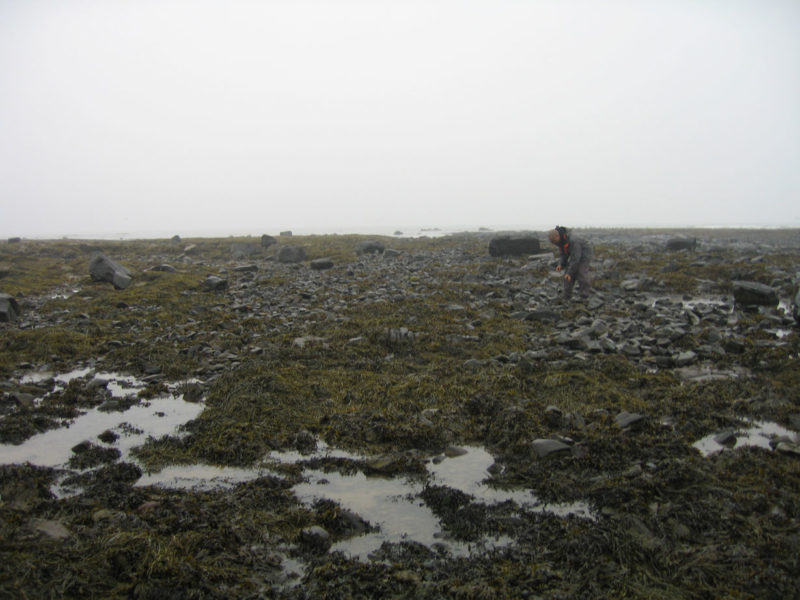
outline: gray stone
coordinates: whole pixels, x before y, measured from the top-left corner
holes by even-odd
[[[306,259],[306,253],[305,249],[299,246],[291,245],[285,245],[280,248],[277,253],[277,261],[283,263],[300,263]]]
[[[203,283],[203,289],[207,291],[220,291],[224,290],[228,287],[228,283],[227,279],[212,275],[209,275]]]
[[[618,426],[623,429],[635,424],[641,421],[645,418],[643,415],[636,413],[632,413],[624,411],[615,416],[615,420]]]
[[[570,451],[571,447],[563,442],[551,439],[537,439],[532,442],[533,448],[538,458],[543,458],[551,454]]]
[[[32,529],[54,540],[63,540],[71,535],[70,531],[59,521],[42,519],[33,519],[30,524]]]
[[[737,305],[748,306],[767,306],[774,307],[778,305],[779,301],[777,293],[769,286],[758,282],[746,281],[733,281],[733,291],[734,299]]]
[[[15,298],[8,294],[0,293],[0,322],[11,322],[16,321],[20,314],[20,308]]]
[[[519,256],[533,254],[539,254],[543,252],[538,239],[534,237],[516,237],[504,236],[491,239],[488,248],[489,254],[494,257],[513,256]]]
[[[311,268],[315,270],[324,270],[331,269],[334,265],[333,259],[327,258],[320,258],[312,260],[310,264]]]
[[[131,271],[119,264],[102,253],[95,253],[92,257],[89,267],[91,278],[97,281],[104,281],[112,283],[116,289],[125,289],[130,286],[132,279]]]
[[[245,242],[233,242],[231,245],[231,254],[234,259],[242,259],[247,258],[253,254],[256,250],[256,246],[253,244]]]
[[[163,264],[152,267],[150,270],[152,271],[165,272],[169,272],[173,273],[176,272],[176,269],[170,265],[166,264]]]
[[[265,234],[261,236],[261,244],[262,248],[268,248],[273,245],[277,244],[277,239],[272,236]]]

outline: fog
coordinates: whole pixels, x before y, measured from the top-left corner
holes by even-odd
[[[0,237],[275,233],[286,228],[299,232],[389,231],[407,228],[541,228],[554,226],[800,226],[800,3],[795,0],[487,1],[398,0],[174,1],[0,1]]]

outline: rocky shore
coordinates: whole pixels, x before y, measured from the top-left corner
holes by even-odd
[[[586,302],[560,300],[560,282],[544,232],[459,234],[436,238],[321,236],[102,242],[9,240],[0,250],[0,597],[208,598],[721,598],[800,598],[800,380],[797,301],[799,230],[595,230],[580,231],[594,245],[593,292]]]

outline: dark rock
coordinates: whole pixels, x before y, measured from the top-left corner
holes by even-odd
[[[513,238],[509,236],[505,236],[492,239],[489,243],[489,254],[494,257],[509,256],[516,256],[534,254],[538,254],[543,252],[538,239],[533,237],[521,237]]]
[[[333,261],[329,258],[320,258],[311,261],[310,265],[312,269],[317,270],[326,270],[332,268],[334,265]]]
[[[119,264],[102,253],[95,253],[90,262],[89,269],[92,279],[99,281],[106,281],[112,283],[116,289],[125,289],[130,286],[132,279],[131,271]]]
[[[20,308],[15,298],[8,294],[0,293],[0,322],[13,322],[20,316]]]
[[[385,249],[385,245],[379,241],[372,240],[368,241],[359,242],[356,246],[355,251],[357,255],[361,256],[367,254],[380,254],[384,253]]]
[[[726,430],[714,436],[714,441],[719,444],[724,445],[732,445],[735,443],[737,438],[735,432],[731,430]]]
[[[774,307],[778,305],[779,301],[777,293],[769,286],[761,283],[749,281],[733,281],[733,292],[735,304],[745,306],[765,306]]]
[[[798,324],[800,324],[800,287],[799,285],[793,298],[792,307],[792,313],[793,317]]]
[[[7,242],[10,244],[17,244],[21,242],[21,238],[19,237],[10,237],[12,238],[8,238]]]
[[[330,534],[323,528],[315,525],[302,530],[299,535],[299,541],[308,548],[313,550],[323,552],[327,551],[331,544]]]
[[[293,234],[291,230],[287,230],[279,233],[279,236],[284,237],[292,237]]]
[[[173,273],[176,272],[176,269],[170,265],[166,264],[163,264],[152,267],[150,270],[152,271],[165,272],[169,272]]]
[[[631,413],[624,411],[616,416],[615,420],[618,426],[623,429],[635,424],[643,420],[644,416],[640,414],[636,413]]]
[[[262,248],[268,248],[273,245],[277,244],[277,239],[272,236],[265,234],[261,236],[261,244]]]
[[[538,458],[543,458],[551,454],[570,451],[572,447],[558,440],[548,439],[537,439],[532,442],[533,448]]]
[[[182,241],[180,236],[179,235],[175,235],[171,238],[171,242],[174,243],[179,243]]]
[[[305,249],[299,246],[289,245],[284,245],[278,251],[277,256],[277,260],[282,263],[300,263],[306,259],[306,254]]]
[[[674,238],[666,241],[666,250],[671,251],[687,250],[694,251],[697,246],[697,242],[696,238]]]

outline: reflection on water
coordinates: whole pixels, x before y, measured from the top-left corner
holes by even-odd
[[[131,461],[130,450],[144,443],[150,435],[156,438],[176,433],[178,427],[197,416],[204,409],[201,404],[185,402],[181,395],[159,397],[136,404],[124,411],[102,411],[97,408],[90,409],[58,429],[52,429],[33,436],[20,445],[0,444],[0,464],[26,463],[48,467],[64,467],[71,455],[71,449],[81,442],[88,440],[94,443],[100,443],[97,437],[108,429],[120,436],[112,445],[121,451],[123,461]],[[107,381],[107,387],[115,397],[133,395],[145,385],[134,378],[113,373],[98,373],[95,378]],[[28,381],[42,380],[50,378],[65,384],[73,379],[86,376],[91,370],[87,369],[57,376],[37,374],[29,376]]]
[[[303,469],[304,480],[292,489],[300,501],[310,505],[319,499],[330,499],[370,523],[378,530],[337,543],[332,549],[364,561],[385,542],[413,541],[432,547],[444,548],[454,555],[462,556],[513,543],[508,537],[488,538],[469,544],[448,538],[437,517],[419,496],[427,485],[446,486],[470,495],[476,502],[487,504],[513,502],[519,510],[592,518],[588,505],[581,503],[558,505],[544,505],[527,489],[500,490],[486,484],[494,459],[484,448],[466,446],[458,456],[431,458],[427,463],[427,476],[413,478],[399,477],[369,477],[362,472],[347,475],[313,469]],[[130,455],[132,449],[146,442],[148,438],[175,434],[181,425],[198,416],[204,406],[186,402],[179,396],[165,396],[136,404],[124,411],[112,412],[90,409],[66,426],[35,435],[19,446],[0,445],[0,463],[10,464],[27,462],[46,467],[65,468],[73,447],[86,440],[100,444],[98,436],[109,429],[120,436],[108,445],[120,449],[122,461],[137,462]],[[157,486],[176,489],[207,490],[226,489],[274,472],[276,464],[301,464],[315,458],[336,458],[361,463],[366,457],[330,447],[319,441],[314,453],[286,452],[271,452],[260,467],[249,469],[203,465],[173,466],[156,473],[146,473],[137,481],[136,486]],[[144,385],[133,378],[113,373],[101,373],[93,377],[104,380],[114,396],[131,395]],[[28,376],[27,381],[41,381],[52,378],[59,385],[65,385],[76,378],[87,377],[92,371],[85,369],[61,375],[37,374]],[[56,485],[53,491],[59,496],[80,492],[61,489]]]
[[[718,441],[720,433],[711,434],[699,440],[693,444],[705,457],[728,448],[736,448],[752,446],[771,449],[770,441],[775,438],[785,436],[792,439],[798,438],[796,433],[776,423],[771,422],[755,421],[747,429],[737,430],[735,434],[735,440],[731,438],[732,443],[727,445]]]

